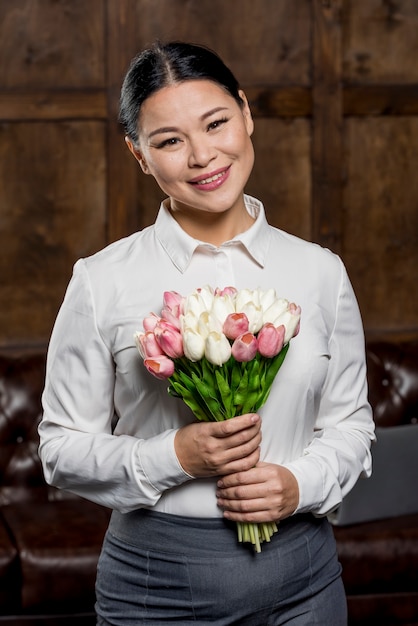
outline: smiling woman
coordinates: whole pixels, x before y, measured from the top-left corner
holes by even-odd
[[[370,445],[375,433],[367,397],[363,331],[356,300],[342,261],[330,252],[269,225],[261,202],[243,193],[255,160],[251,137],[254,125],[245,93],[218,55],[204,47],[179,42],[147,48],[133,60],[122,87],[120,113],[128,147],[145,174],[153,176],[166,195],[154,225],[113,244],[92,257],[78,261],[51,338],[40,430],[40,452],[47,481],[114,509],[99,563],[96,582],[98,625],[214,623],[218,626],[309,626],[313,624],[346,626],[346,605],[333,533],[326,517],[355,484],[360,473],[370,474]],[[170,292],[179,322],[187,318],[180,295],[197,291],[203,299],[205,285],[254,293],[275,292],[298,303],[302,309],[302,325],[259,413],[245,413],[220,422],[197,422],[187,405],[167,394],[165,381],[149,375],[137,352],[134,336],[142,321],[149,332],[157,321],[149,312],[161,309],[162,294]],[[277,525],[279,529],[257,555],[236,541],[236,523]],[[248,334],[236,338],[241,355],[271,349],[271,338],[251,339]],[[161,327],[148,347],[158,366],[163,344]],[[243,400],[249,395],[255,377],[239,377]],[[184,347],[170,338],[170,352],[176,359]],[[174,317],[166,309],[163,327],[168,333]]]
[[[240,104],[225,90],[210,80],[193,80],[163,87],[148,98],[141,108],[138,126],[138,139],[136,144],[127,136],[127,144],[145,173],[153,176],[161,188],[170,198],[169,207],[173,216],[183,229],[195,238],[204,239],[218,245],[247,229],[250,224],[249,216],[244,204],[243,190],[253,166],[254,154],[250,137],[253,130],[253,123],[245,95],[240,91]],[[195,219],[196,210],[203,211],[200,220]],[[172,126],[163,126],[167,120],[171,120]]]

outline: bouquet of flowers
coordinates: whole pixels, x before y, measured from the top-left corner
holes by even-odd
[[[300,323],[300,307],[282,298],[278,298],[274,289],[265,291],[244,289],[239,291],[233,287],[215,289],[208,286],[197,289],[185,297],[174,291],[164,292],[163,305],[160,315],[152,313],[143,320],[144,331],[135,333],[135,342],[148,371],[156,377],[169,382],[168,393],[183,400],[199,421],[221,421],[243,414],[257,412],[266,402],[274,379],[286,356],[291,338],[298,334]],[[238,538],[240,542],[251,542],[259,553],[261,549],[260,544],[269,540],[277,528],[275,523],[250,524],[237,522]]]

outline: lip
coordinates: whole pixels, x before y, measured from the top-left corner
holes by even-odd
[[[195,188],[206,191],[211,191],[216,189],[224,183],[229,176],[230,166],[220,168],[214,171],[203,174],[190,180],[189,183]]]

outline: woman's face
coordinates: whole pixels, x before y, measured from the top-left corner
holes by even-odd
[[[144,172],[153,176],[162,190],[171,198],[171,211],[187,215],[188,219],[201,215],[198,211],[217,214],[229,211],[237,214],[243,210],[243,190],[253,167],[254,155],[251,139],[253,123],[245,96],[241,93],[245,103],[242,108],[220,85],[208,80],[193,80],[165,87],[152,95],[143,104],[139,120],[139,150],[127,140],[128,146],[138,160]]]

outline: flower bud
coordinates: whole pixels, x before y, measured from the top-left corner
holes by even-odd
[[[258,346],[256,337],[252,333],[248,332],[235,339],[235,340],[232,346],[232,355],[236,361],[243,362],[251,361],[256,355]]]
[[[219,295],[223,296],[228,295],[230,296],[232,300],[234,300],[237,293],[237,289],[235,287],[229,286],[222,289],[223,290],[217,289],[215,292],[216,295]]]
[[[205,339],[199,333],[192,329],[185,329],[183,332],[183,344],[184,354],[186,358],[193,362],[199,361],[203,358],[205,351]]]
[[[177,358],[182,357],[184,353],[181,333],[174,326],[163,320],[161,320],[154,329],[154,332],[156,339],[162,350],[166,355],[172,358]]]
[[[233,301],[229,295],[220,295],[214,298],[212,308],[212,314],[218,319],[221,326],[221,328],[227,316],[235,311]]]
[[[158,356],[163,355],[163,352],[159,345],[153,332],[148,331],[144,333],[142,332],[136,332],[134,335],[135,343],[143,359]]]
[[[231,355],[231,347],[227,337],[223,333],[215,332],[210,332],[206,340],[205,347],[205,358],[211,363],[219,366],[228,361]]]
[[[293,337],[299,332],[301,312],[301,308],[292,303],[288,306],[287,310],[280,315],[276,319],[274,323],[277,326],[284,324],[286,331],[284,341],[286,345],[290,340]]]
[[[261,306],[253,302],[249,301],[243,306],[242,311],[247,316],[249,323],[249,331],[254,334],[258,333],[261,328],[263,324],[263,312]]]
[[[212,312],[204,311],[199,317],[197,327],[197,331],[206,339],[210,332],[222,333],[222,325],[216,316]]]
[[[258,350],[261,355],[267,358],[271,358],[277,355],[283,347],[285,334],[285,327],[282,325],[277,328],[271,323],[266,323],[261,329],[257,337],[258,341]]]
[[[263,319],[263,323],[271,323],[277,327],[280,323],[278,323],[279,316],[288,310],[289,302],[285,299],[281,298],[275,300],[268,308],[264,310]]]
[[[170,377],[174,372],[174,362],[166,356],[158,356],[144,360],[144,364],[147,370],[153,375],[160,380],[164,380]]]
[[[160,320],[161,318],[156,315],[152,312],[150,315],[143,320],[143,326],[146,332],[147,331],[153,331],[155,327]]]
[[[247,332],[249,328],[249,322],[247,316],[243,313],[231,313],[226,319],[223,325],[223,332],[229,339],[234,340],[239,336]]]

